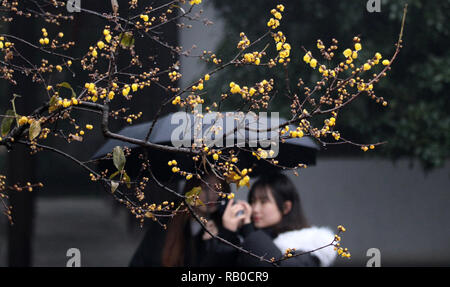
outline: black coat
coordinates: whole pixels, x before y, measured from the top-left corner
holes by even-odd
[[[234,255],[228,248],[228,246],[223,244],[217,240],[212,239],[204,240],[202,238],[204,231],[202,230],[196,234],[192,234],[191,229],[190,222],[184,226],[185,246],[184,266],[200,267],[215,266],[231,266],[235,259]],[[147,230],[143,239],[134,254],[129,264],[130,267],[139,267],[162,266],[161,260],[162,252],[167,231],[163,230],[158,224],[151,224]],[[240,241],[236,233],[234,233],[222,227],[221,221],[218,216],[214,215],[213,219],[218,229],[220,236],[235,245],[239,245]],[[223,261],[217,261],[217,254],[223,256]]]
[[[242,227],[238,233],[241,239],[240,246],[244,249],[250,251],[254,254],[260,256],[264,255],[264,258],[269,259],[273,257],[277,259],[283,255],[287,248],[296,248],[296,252],[302,252],[309,251],[327,245],[333,241],[334,235],[329,229],[325,228],[312,227],[299,230],[288,231],[275,236],[270,229],[255,229],[249,224]],[[210,266],[222,266],[227,265],[243,267],[269,267],[273,266],[272,264],[262,261],[257,258],[241,252],[230,246],[223,246],[212,256],[217,259],[213,262],[210,262]],[[331,245],[320,250],[281,261],[277,264],[281,267],[309,267],[330,266],[336,257],[336,253]]]
[[[287,248],[295,248],[299,252],[309,251],[330,243],[334,239],[334,235],[329,229],[314,227],[282,233],[276,236],[268,229],[254,229],[251,224],[245,225],[237,232],[232,232],[223,227],[220,220],[215,220],[218,227],[220,237],[257,255],[264,255],[264,258],[269,259],[273,257],[277,259],[281,257]],[[269,267],[273,265],[241,252],[234,248],[215,239],[202,240],[203,230],[195,235],[191,234],[190,224],[185,226],[186,245],[184,265],[188,266],[209,267],[226,266],[241,267]],[[161,252],[164,246],[165,232],[157,225],[153,223],[147,231],[144,238],[135,253],[130,263],[130,267],[161,266]],[[328,266],[334,261],[336,254],[332,246],[311,253],[291,258],[277,263],[282,267],[305,267]]]

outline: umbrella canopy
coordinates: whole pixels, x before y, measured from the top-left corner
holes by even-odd
[[[264,114],[260,115],[229,112],[219,113],[213,112],[199,115],[183,112],[169,114],[158,119],[149,138],[149,142],[176,147],[183,146],[189,147],[197,139],[207,139],[208,146],[215,144],[218,148],[230,146],[226,142],[230,142],[232,146],[239,146],[246,151],[240,151],[238,165],[244,167],[253,167],[252,175],[258,175],[275,168],[265,160],[258,160],[251,154],[250,150],[260,146],[267,150],[274,150],[277,155],[275,159],[279,161],[279,165],[292,167],[299,163],[311,165],[315,164],[316,154],[320,147],[311,137],[290,138],[281,143],[276,132],[266,131],[270,127],[275,127],[287,120],[276,117],[268,117]],[[192,158],[188,155],[169,153],[147,149],[148,157],[151,163],[153,173],[162,181],[170,179],[174,176],[167,164],[168,160],[177,159],[182,170],[189,171],[194,169]],[[137,154],[146,151],[140,146],[110,138],[94,155],[92,159],[98,159],[111,152],[115,146],[128,147],[132,149],[132,155],[127,158],[126,170],[130,176],[136,175],[140,167]],[[123,128],[118,134],[129,137],[144,140],[153,122],[147,122]],[[112,159],[107,163],[102,163],[101,167],[112,166]]]

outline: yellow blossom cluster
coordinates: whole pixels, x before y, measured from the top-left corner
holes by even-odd
[[[198,5],[202,3],[202,0],[190,0],[190,5]]]
[[[189,105],[193,110],[197,105],[205,103],[204,102],[204,98],[203,100],[200,96],[192,94],[187,97],[184,102],[182,102],[179,100],[176,99],[180,96],[177,96],[173,102],[172,100],[172,104],[177,105],[175,104],[180,104],[181,107],[184,107],[185,105]]]
[[[108,28],[106,28],[103,30],[103,34],[105,38],[105,41],[108,43],[110,43],[112,38],[110,31]]]
[[[46,29],[44,28],[41,29],[43,36],[44,37],[39,39],[39,43],[42,45],[48,45],[50,41],[48,37],[48,33]]]
[[[24,116],[22,116],[19,120],[18,122],[19,126],[23,125],[28,123],[28,117]]]
[[[273,33],[272,36],[273,37],[276,44],[276,48],[279,52],[278,57],[278,61],[279,63],[290,62],[290,59],[289,59],[291,47],[289,43],[286,43],[286,38],[282,31],[278,31],[277,33]]]
[[[291,60],[289,59],[291,47],[290,44],[286,43],[285,43],[281,45],[281,43],[277,43],[277,50],[281,50],[279,52],[279,57],[278,61],[279,63],[283,63],[285,61],[289,62]]]
[[[175,173],[179,172],[180,170],[180,168],[176,165],[178,164],[176,160],[172,160],[167,163],[169,164],[167,165],[172,166],[172,172]]]
[[[204,86],[203,83],[203,79],[200,79],[197,85],[192,86],[192,90],[195,91],[199,90],[203,90]]]
[[[269,150],[269,152],[260,148],[258,148],[256,152],[252,152],[252,155],[256,157],[259,161],[261,158],[266,159],[269,155],[271,158],[274,154],[274,152],[273,150]]]
[[[3,41],[5,40],[3,36],[1,36],[0,39],[0,49],[3,49],[5,45],[4,45]],[[11,43],[7,42],[8,43],[8,47]]]
[[[324,65],[320,65],[318,70],[320,74],[321,73],[324,77],[333,76],[331,77],[336,77],[336,71],[331,69],[326,69],[328,68]]]
[[[247,37],[244,32],[241,32],[240,35],[241,39],[238,43],[237,48],[243,50],[247,48],[250,44],[250,40]]]
[[[175,105],[179,104],[181,101],[181,97],[180,96],[176,96],[175,99],[172,100],[172,104]]]
[[[335,139],[336,141],[340,139],[340,133],[335,131],[334,132],[333,130],[332,135]]]
[[[373,145],[369,145],[369,147],[365,145],[363,145],[362,147],[361,145],[361,150],[363,150],[365,152],[370,149],[374,149],[376,147]]]
[[[335,245],[334,250],[337,251],[338,255],[339,255],[344,258],[350,258],[351,256],[351,255],[347,248],[344,248],[340,246],[341,237],[335,233],[334,242],[337,242],[333,244]],[[338,228],[339,232],[344,232],[347,230],[341,225],[339,225]]]
[[[303,60],[307,63],[313,68],[316,68],[318,62],[317,61],[314,57],[313,59],[312,53],[309,51],[304,55]]]
[[[96,102],[98,99],[98,92],[95,83],[87,83],[86,82],[85,87],[88,91],[88,93],[90,96],[89,95],[88,100],[93,100],[91,101]]]
[[[213,55],[212,53],[211,58],[214,64],[218,65],[222,63],[222,60],[217,58],[217,57],[214,53]]]
[[[173,72],[169,72],[168,74],[171,81],[173,82],[181,78],[182,74],[175,71],[171,71]]]
[[[247,99],[253,97],[256,92],[257,92],[262,95],[266,94],[272,90],[273,88],[273,80],[268,81],[264,79],[264,80],[258,83],[253,87],[249,88],[247,86],[243,86],[242,88],[237,84],[234,82],[229,83],[230,91],[233,94],[237,94],[237,93],[241,94],[241,95],[243,99]]]
[[[289,132],[289,136],[292,138],[300,138],[304,136],[304,134],[303,130],[299,127],[297,127],[295,131],[291,131]]]
[[[336,118],[334,117],[329,118],[331,119],[327,119],[324,121],[325,125],[326,125],[330,127],[335,126],[335,124]]]
[[[66,99],[58,100],[57,105],[59,106],[63,106],[61,107],[66,108],[72,105],[76,105],[78,104],[78,100],[77,99],[73,97],[73,98],[69,99],[71,100],[64,98]]]
[[[295,254],[296,249],[294,248],[287,248],[284,254],[284,257],[288,257],[288,258],[293,256],[293,254]]]
[[[126,97],[128,96],[131,89],[131,87],[127,84],[125,85],[124,86],[122,90],[122,95]]]
[[[232,81],[229,85],[230,89],[230,92],[233,94],[240,93],[241,91],[241,89],[239,85],[233,82]]]
[[[135,115],[136,114],[131,114],[126,117],[126,119],[127,123],[132,124],[132,121],[135,120],[139,119],[142,115],[142,112],[139,112],[139,113]]]
[[[277,9],[273,9],[270,11],[274,18],[270,18],[268,22],[267,21],[267,26],[273,29],[275,29],[280,26],[280,24],[279,20],[283,19],[282,18],[282,14],[279,12],[283,12],[284,10],[284,6],[280,4],[278,6],[277,4]]]
[[[250,178],[248,174],[253,170],[245,168],[241,171],[234,166],[235,165],[230,165],[229,169],[230,167],[231,172],[224,173],[225,177],[226,175],[229,182],[233,182],[238,186],[236,187],[241,187],[245,186],[249,187]]]
[[[145,14],[141,14],[140,16],[140,20],[141,18],[144,22],[148,22],[149,20],[149,16]]]
[[[248,53],[244,54],[243,58],[244,58],[245,63],[254,63],[255,65],[259,65],[261,60],[262,54],[263,53],[258,52],[254,52],[252,53]]]

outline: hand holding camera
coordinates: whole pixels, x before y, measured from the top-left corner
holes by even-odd
[[[227,229],[231,231],[236,232],[239,227],[243,225],[251,222],[251,207],[247,202],[241,201],[235,202],[234,199],[230,199],[227,204],[225,210],[223,214],[222,219],[223,226]]]

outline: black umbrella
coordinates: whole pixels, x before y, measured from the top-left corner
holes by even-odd
[[[316,154],[320,147],[311,137],[289,138],[283,144],[276,138],[271,139],[266,127],[277,126],[287,120],[274,117],[269,118],[264,115],[246,114],[240,114],[231,112],[221,113],[212,112],[201,115],[195,115],[191,113],[177,112],[162,117],[158,119],[149,138],[149,142],[176,147],[182,145],[190,147],[195,138],[208,138],[211,142],[220,143],[227,148],[227,140],[233,140],[234,146],[239,145],[243,148],[240,150],[238,166],[243,167],[253,167],[253,176],[262,174],[275,168],[264,159],[259,160],[249,151],[266,144],[265,149],[279,150],[276,159],[283,166],[292,167],[299,163],[310,165],[315,164]],[[111,152],[115,146],[130,147],[133,153],[127,158],[126,171],[132,177],[137,175],[141,165],[138,158],[138,154],[146,152],[150,161],[153,174],[162,181],[166,181],[170,179],[175,179],[171,169],[167,164],[168,160],[176,159],[183,171],[194,171],[194,162],[188,154],[163,152],[150,149],[145,149],[137,145],[113,139],[109,139],[94,155],[92,159],[98,159]],[[121,135],[138,139],[144,140],[153,122],[148,122],[127,127],[117,133]],[[112,160],[100,164],[101,168],[112,167]],[[296,129],[292,125],[290,129]],[[267,139],[258,141],[255,139]]]

